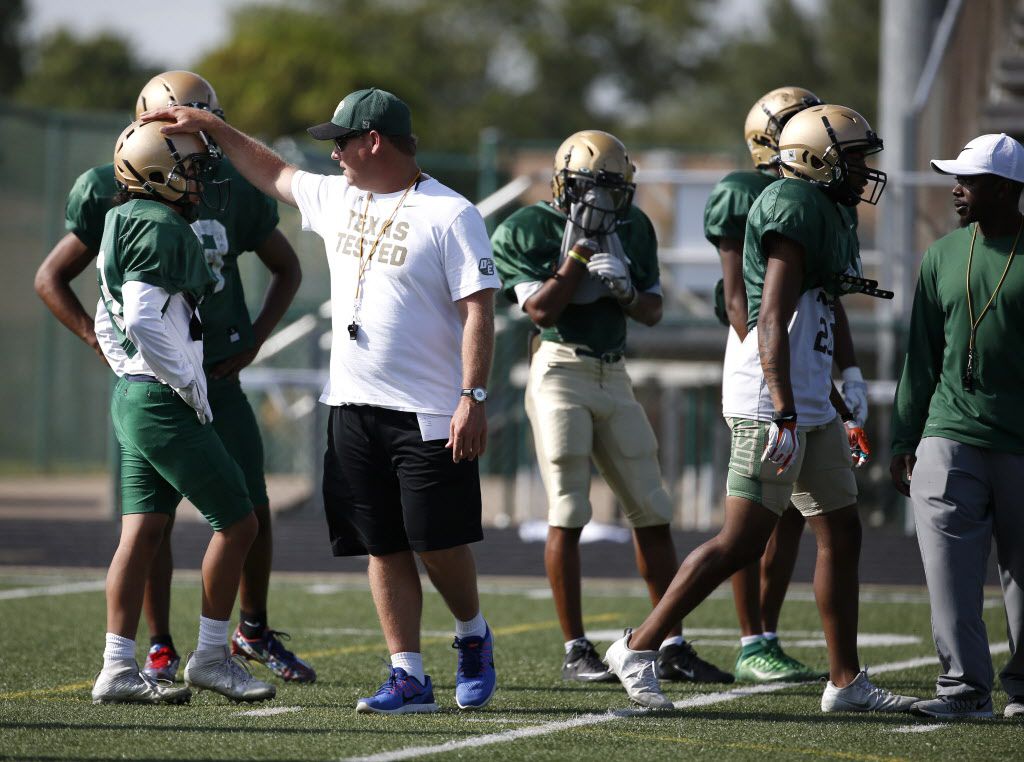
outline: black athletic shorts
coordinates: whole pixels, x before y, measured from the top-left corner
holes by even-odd
[[[423,442],[416,414],[372,406],[346,405],[330,407],[323,485],[324,502],[332,549],[335,556],[371,555],[378,556],[407,550],[422,551],[441,550],[482,540],[480,483],[477,460],[465,460],[455,464],[445,439]]]

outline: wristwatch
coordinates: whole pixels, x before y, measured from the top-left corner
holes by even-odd
[[[465,388],[461,390],[460,396],[465,397],[469,397],[474,403],[482,403],[486,401],[488,397],[488,393],[485,387],[475,387],[471,388]]]

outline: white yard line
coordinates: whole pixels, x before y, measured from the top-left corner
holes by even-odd
[[[16,588],[5,590],[0,590],[0,600],[26,599],[35,597],[56,596],[76,593],[103,590],[105,586],[105,580],[93,580],[93,581],[69,583],[45,586]]]
[[[656,712],[644,709],[623,709],[597,714],[586,714],[568,720],[545,723],[529,727],[513,729],[430,746],[416,746],[365,756],[344,758],[341,762],[390,762],[509,742],[525,738],[536,737],[571,729],[604,723],[637,716],[656,716]],[[673,703],[675,709],[700,707],[729,702],[751,695],[771,693],[793,687],[796,683],[772,683],[739,688],[721,692],[695,695]],[[877,665],[869,669],[873,675],[936,664],[937,660],[935,656],[929,656]],[[1004,644],[990,647],[993,653],[1008,652],[1008,646]]]
[[[278,707],[270,707],[240,712],[238,716],[264,717],[303,711],[301,706],[280,706]]]
[[[942,730],[952,726],[948,724],[920,724],[900,726],[892,729],[888,732],[897,733],[924,733]]]

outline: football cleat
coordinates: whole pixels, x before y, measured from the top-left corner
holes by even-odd
[[[776,641],[762,639],[753,644],[742,648],[734,666],[735,679],[744,682],[759,682],[764,683],[808,679],[799,675],[803,674],[803,665],[796,667],[799,663],[785,655],[780,648],[774,646]]]
[[[172,647],[164,644],[155,644],[149,650],[142,673],[154,679],[174,682],[180,662],[180,657]]]
[[[494,666],[492,633],[487,625],[484,637],[474,636],[462,638],[455,637],[452,647],[458,650],[458,662],[456,674],[456,702],[460,709],[475,709],[485,707],[492,698],[496,688],[496,675]]]
[[[883,712],[908,712],[913,704],[921,702],[917,698],[899,695],[874,685],[869,681],[866,669],[859,673],[856,679],[841,689],[828,680],[821,701],[822,712],[864,712],[868,711]]]
[[[985,719],[994,717],[991,696],[981,697],[974,693],[965,695],[951,696],[940,696],[936,698],[918,701],[910,707],[911,713],[920,716],[943,720],[974,719]]]
[[[1024,718],[1024,696],[1011,696],[1004,710],[1004,717],[1008,719]]]
[[[655,665],[656,676],[664,680],[703,683],[733,683],[735,679],[733,675],[720,669],[699,657],[689,642],[665,646],[659,650]]]
[[[159,681],[139,671],[137,663],[133,660],[121,662],[119,667],[100,670],[91,692],[93,704],[123,703],[170,704],[187,703],[191,697],[191,691],[186,687],[175,686],[165,681]]]
[[[617,677],[600,658],[591,642],[585,638],[580,638],[574,643],[565,657],[562,667],[562,679],[567,681],[598,682],[616,681]]]
[[[266,629],[260,637],[255,639],[247,639],[238,627],[231,638],[231,655],[240,655],[248,659],[264,664],[276,675],[287,681],[302,683],[313,683],[316,679],[316,672],[309,664],[284,647],[282,640],[290,640],[288,633]]]
[[[635,651],[628,648],[628,641],[633,630],[627,629],[622,637],[610,646],[605,655],[605,659],[610,668],[618,677],[630,698],[636,703],[646,707],[657,709],[669,709],[674,707],[672,701],[662,693],[655,670],[656,651]]]
[[[775,659],[790,669],[790,676],[785,680],[802,682],[819,680],[823,677],[827,680],[828,674],[821,671],[817,671],[789,655],[782,649],[780,641],[777,639],[766,639],[769,648],[773,652]]]
[[[439,707],[435,702],[430,675],[425,676],[424,682],[420,683],[414,676],[408,675],[403,668],[391,667],[389,677],[380,687],[374,696],[357,700],[356,712],[364,713],[402,714],[407,713],[429,713],[438,711]]]
[[[193,688],[211,690],[237,702],[252,702],[272,699],[276,694],[276,688],[272,685],[253,678],[242,657],[229,655],[228,647],[224,647],[193,652],[187,660],[184,672],[185,685]]]

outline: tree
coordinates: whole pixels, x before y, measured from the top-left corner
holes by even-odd
[[[232,121],[243,129],[267,136],[296,133],[328,116],[340,97],[352,90],[372,84],[398,93],[413,109],[415,129],[429,149],[474,150],[480,128],[495,124],[511,137],[552,140],[585,126],[599,125],[614,129],[646,117],[647,102],[691,75],[695,62],[689,44],[702,28],[701,12],[709,0],[639,0],[625,5],[596,0],[521,0],[515,3],[496,3],[485,0],[414,0],[402,3],[362,3],[349,0],[320,0],[308,6],[260,5],[237,10],[233,18],[230,40],[199,63],[199,70],[214,83]]]
[[[23,83],[17,92],[18,100],[33,105],[58,108],[133,111],[136,98],[142,85],[160,70],[140,64],[125,39],[112,34],[104,33],[88,39],[77,38],[65,29],[60,29],[40,41],[34,53],[35,65],[30,68]]]
[[[0,94],[7,94],[13,91],[21,82],[23,75],[23,44],[21,38],[21,27],[25,19],[24,0],[6,0],[0,6]]]

